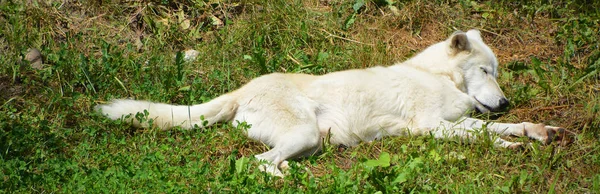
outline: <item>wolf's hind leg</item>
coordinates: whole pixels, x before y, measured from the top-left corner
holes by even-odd
[[[264,153],[255,156],[256,158],[265,162],[259,166],[259,169],[275,176],[283,177],[285,175],[280,171],[289,168],[286,160],[290,158],[307,156],[316,152],[319,150],[321,141],[316,124],[314,127],[306,128],[306,126],[298,126],[284,134],[280,138],[272,149]]]

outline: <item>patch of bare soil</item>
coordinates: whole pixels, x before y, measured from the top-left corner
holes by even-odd
[[[16,96],[20,96],[20,95],[24,94],[25,89],[18,79],[15,82],[11,77],[7,76],[0,76],[0,98],[2,102],[6,101]]]

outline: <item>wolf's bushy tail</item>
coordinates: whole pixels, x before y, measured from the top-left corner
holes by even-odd
[[[147,101],[123,99],[114,100],[109,103],[96,106],[95,110],[114,120],[123,118],[137,127],[149,127],[149,119],[153,120],[152,125],[166,129],[178,126],[188,129],[197,125],[201,127],[211,125],[217,122],[221,122],[231,120],[235,114],[238,106],[233,96],[224,95],[202,104],[188,106],[186,105],[175,105],[160,103],[156,103]],[[138,113],[142,114],[144,119],[137,118]],[[144,114],[146,110],[148,114],[147,118]]]

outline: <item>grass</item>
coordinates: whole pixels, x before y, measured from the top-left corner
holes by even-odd
[[[15,193],[145,192],[160,193],[184,192],[221,193],[280,193],[377,193],[417,192],[442,193],[600,193],[600,155],[599,151],[600,105],[600,21],[597,2],[511,1],[471,1],[467,0],[439,1],[329,1],[319,0],[283,2],[275,1],[129,1],[125,2],[101,1],[86,3],[75,1],[0,1],[0,103],[0,192]],[[514,140],[533,142],[533,146],[522,151],[497,149],[489,142],[471,144],[436,140],[430,137],[394,137],[349,148],[328,145],[322,154],[291,162],[290,175],[282,179],[266,175],[256,170],[257,162],[252,156],[266,151],[267,147],[244,137],[242,130],[225,124],[203,129],[186,130],[134,129],[126,123],[111,121],[92,111],[94,105],[116,98],[133,98],[180,104],[201,103],[238,87],[257,76],[273,72],[297,72],[319,74],[346,69],[385,65],[404,60],[431,44],[444,39],[456,29],[465,30],[480,28],[485,40],[497,54],[501,67],[499,83],[511,101],[511,109],[496,119],[503,122],[539,122],[566,127],[576,134],[574,143],[565,147],[555,144],[545,146],[523,138]],[[29,48],[38,48],[44,57],[45,69],[33,70],[23,58]],[[189,62],[176,59],[177,53],[186,49],[200,50],[199,59]]]

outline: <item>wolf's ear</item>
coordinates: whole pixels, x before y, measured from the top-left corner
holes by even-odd
[[[468,37],[482,41],[483,41],[481,37],[481,34],[479,30],[475,29],[472,29],[466,32],[466,33]]]
[[[465,33],[461,31],[456,31],[450,36],[449,40],[450,54],[454,55],[463,51],[469,51],[471,50],[471,46],[466,33]]]

